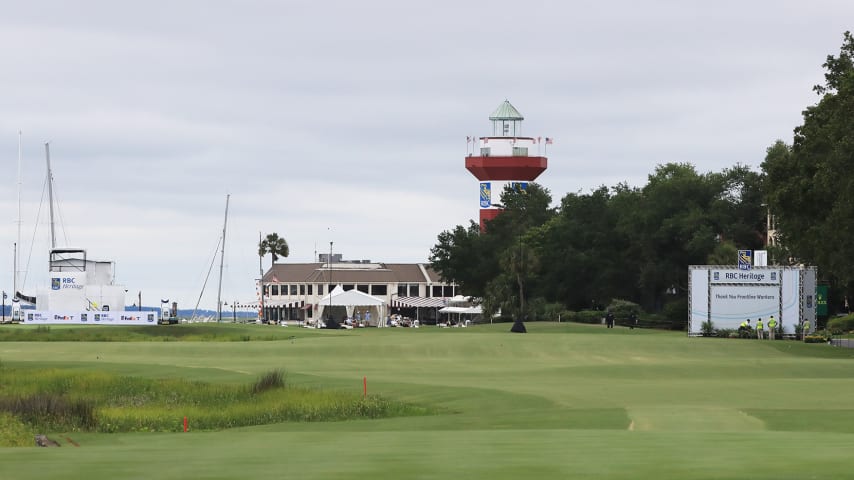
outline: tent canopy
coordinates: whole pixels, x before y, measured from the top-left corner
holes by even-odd
[[[447,300],[449,304],[469,303],[470,301],[470,297],[465,296],[461,295],[457,295]]]
[[[457,307],[450,306],[438,310],[441,313],[445,313],[468,314],[474,314],[478,315],[482,314],[482,310],[481,306],[469,307]]]
[[[384,300],[354,289],[345,292],[340,286],[336,286],[330,293],[317,302],[319,306],[379,306],[384,304]]]
[[[330,293],[318,301],[317,305],[319,310],[317,320],[323,317],[326,308],[340,306],[346,307],[347,317],[352,317],[357,307],[368,307],[363,313],[365,315],[364,319],[369,325],[373,320],[377,327],[381,327],[385,326],[384,318],[385,304],[384,300],[354,289],[345,292],[340,285],[334,288]],[[373,319],[372,318],[371,311],[373,311]]]

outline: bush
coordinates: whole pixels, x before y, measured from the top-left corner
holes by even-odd
[[[562,316],[562,320],[579,323],[594,324],[601,324],[605,315],[605,311],[593,310],[581,310],[583,311],[571,312],[567,312]]]
[[[710,337],[715,335],[714,323],[710,320],[706,320],[708,321],[701,323],[701,332],[702,336],[706,337]]]
[[[822,335],[816,334],[812,334],[814,335],[808,335],[804,338],[804,342],[807,343],[826,343],[828,342],[828,338]]]
[[[642,311],[641,307],[637,304],[630,301],[619,299],[613,299],[608,307],[615,316],[615,322],[618,324],[628,324],[628,320],[631,313],[634,312],[639,315]]]
[[[827,328],[833,335],[838,335],[847,333],[854,330],[854,314],[849,314],[849,315],[834,318],[828,321]]]
[[[739,334],[737,330],[733,329],[719,329],[715,331],[717,337],[722,338],[738,338]]]
[[[564,305],[557,303],[550,303],[540,296],[531,300],[527,305],[527,309],[526,320],[557,321],[559,314],[562,314],[565,309]]]
[[[671,329],[671,321],[661,314],[645,314],[641,319],[641,325],[649,328],[664,329]]]
[[[670,330],[683,330],[687,329],[689,307],[687,298],[680,298],[666,303],[662,311],[662,315],[668,320]]]

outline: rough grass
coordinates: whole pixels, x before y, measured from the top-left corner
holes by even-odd
[[[190,417],[193,430],[208,430],[294,421],[332,421],[405,415],[420,415],[428,413],[428,409],[391,400],[374,395],[362,396],[352,392],[329,391],[315,388],[286,388],[284,370],[273,370],[262,375],[252,385],[216,384],[178,379],[150,379],[97,372],[82,373],[59,369],[39,370],[19,370],[0,366],[0,410],[31,429],[46,432],[86,431],[107,433],[148,431],[175,432],[183,430],[183,417]],[[3,430],[0,445],[17,445],[17,430]]]
[[[116,326],[82,325],[73,326],[59,325],[0,325],[0,342],[15,342],[19,341],[38,342],[169,342],[173,341],[196,342],[231,342],[287,340],[315,336],[316,332],[310,329],[291,327],[287,328],[269,325],[216,323],[139,326]]]

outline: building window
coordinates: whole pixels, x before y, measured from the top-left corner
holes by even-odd
[[[480,154],[482,157],[486,157],[490,156],[490,147],[481,147],[480,150]]]
[[[513,147],[512,152],[513,156],[528,156],[528,148],[526,147]]]
[[[370,294],[372,295],[379,296],[383,296],[387,295],[387,285],[371,285],[371,289]]]
[[[350,284],[343,284],[342,287],[344,291],[348,291],[353,289],[354,287],[354,285]]]
[[[446,297],[452,297],[454,296],[453,291],[453,286],[443,286],[443,296]]]
[[[357,286],[356,284],[356,289],[361,292],[364,293],[368,294],[369,292],[369,285],[365,284],[358,284]]]
[[[270,287],[270,291],[272,296],[278,296],[279,294],[279,286],[277,285],[271,285]]]
[[[443,287],[441,286],[433,286],[432,289],[432,297],[442,297],[443,295]]]
[[[408,287],[409,292],[409,296],[417,297],[420,296],[420,289],[418,284],[409,284]]]
[[[298,286],[296,285],[290,285],[290,295],[292,296],[296,296],[298,291]]]
[[[407,285],[405,284],[398,284],[397,293],[398,296],[408,296]]]
[[[324,295],[324,285],[322,284],[317,284],[317,295],[321,296]]]
[[[306,285],[302,284],[300,284],[299,287],[299,294],[304,296],[306,293]]]
[[[308,284],[307,287],[307,293],[308,295],[312,295],[313,286],[312,284]]]

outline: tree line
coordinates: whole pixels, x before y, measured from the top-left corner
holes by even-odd
[[[838,57],[829,54],[824,64],[826,83],[813,87],[820,100],[803,111],[803,124],[795,128],[791,144],[779,140],[768,148],[759,172],[739,163],[719,172],[703,173],[687,162],[658,165],[641,188],[624,183],[596,188],[588,193],[569,193],[554,208],[548,188],[530,183],[526,191],[507,189],[500,196],[505,211],[487,224],[483,234],[475,221],[441,232],[430,252],[430,264],[445,280],[456,282],[465,294],[482,298],[485,314],[501,311],[514,317],[536,318],[549,305],[575,310],[602,308],[616,298],[636,303],[648,311],[684,319],[687,314],[688,266],[695,264],[735,264],[738,249],[765,249],[769,214],[775,219],[778,246],[769,249],[771,263],[783,265],[817,265],[820,280],[831,287],[830,311],[844,310],[844,298],[854,293],[854,62],[854,37],[847,31]]]

